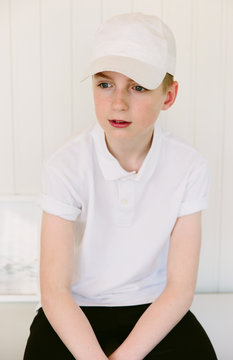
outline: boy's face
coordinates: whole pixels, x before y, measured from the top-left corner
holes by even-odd
[[[137,141],[141,141],[144,137],[148,139],[148,135],[153,133],[154,124],[161,110],[166,108],[165,102],[166,104],[167,95],[162,93],[162,84],[157,88],[153,90],[147,90],[131,79],[120,73],[109,71],[104,71],[104,72],[93,75],[93,92],[96,114],[98,120],[105,133],[108,140],[129,140],[133,138]],[[113,120],[122,120],[128,122],[128,126],[116,124]]]

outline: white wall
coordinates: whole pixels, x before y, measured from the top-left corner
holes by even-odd
[[[133,11],[140,11],[161,16],[173,30],[177,41],[177,69],[176,78],[179,82],[179,95],[173,108],[161,114],[161,126],[170,129],[176,134],[181,136],[198,149],[209,161],[212,173],[212,183],[209,209],[203,213],[203,242],[197,291],[202,292],[233,292],[233,264],[232,260],[233,242],[232,212],[230,206],[233,201],[232,185],[233,181],[233,144],[232,140],[233,128],[232,90],[233,76],[233,1],[228,0],[81,0],[0,0],[0,99],[0,196],[7,209],[7,199],[19,199],[32,196],[37,197],[40,192],[41,161],[69,138],[95,121],[90,81],[79,83],[80,78],[90,54],[90,46],[93,35],[99,24],[114,14]]]

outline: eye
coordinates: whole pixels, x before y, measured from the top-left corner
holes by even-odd
[[[104,89],[109,87],[110,84],[105,82],[106,83],[102,83],[98,84],[99,87]]]
[[[135,85],[134,87],[137,92],[142,92],[146,91],[146,89],[139,85]]]

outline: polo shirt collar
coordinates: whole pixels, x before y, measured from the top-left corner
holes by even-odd
[[[100,167],[103,175],[106,180],[116,180],[120,179],[125,180],[129,179],[137,181],[144,181],[148,180],[154,171],[157,164],[161,146],[162,140],[162,133],[161,129],[156,121],[154,125],[154,132],[151,146],[138,172],[134,171],[129,172],[122,168],[118,161],[109,151],[106,144],[104,131],[100,125],[97,120],[91,132],[94,142],[94,144],[98,161]]]

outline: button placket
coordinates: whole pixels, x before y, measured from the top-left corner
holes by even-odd
[[[118,213],[118,223],[124,225],[125,225],[129,224],[132,220],[134,214],[135,200],[135,184],[133,181],[127,180],[123,180],[125,181],[119,181],[118,185],[119,193],[118,204],[119,202]]]

